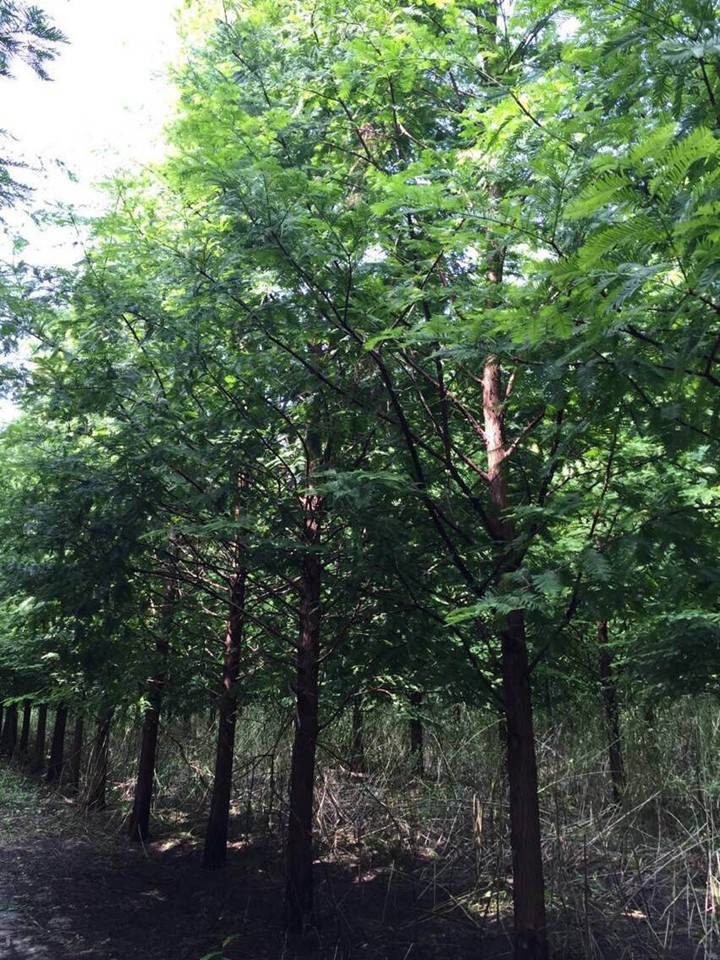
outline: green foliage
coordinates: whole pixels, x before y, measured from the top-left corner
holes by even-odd
[[[56,45],[65,42],[65,38],[61,31],[50,22],[45,14],[39,7],[12,0],[3,0],[0,4],[0,77],[11,77],[13,61],[22,61],[32,69],[41,79],[50,79],[45,66],[56,57]]]
[[[157,606],[168,576],[168,538],[177,536],[180,602],[169,696],[175,710],[200,709],[219,672],[229,584],[241,554],[250,576],[242,697],[286,703],[297,620],[303,496],[323,497],[323,704],[328,719],[359,693],[402,701],[410,688],[441,699],[493,700],[498,686],[498,647],[506,617],[522,610],[534,665],[570,696],[596,682],[594,621],[608,621],[630,685],[702,689],[715,683],[715,661],[696,652],[715,635],[716,535],[708,519],[717,502],[718,153],[713,25],[697,4],[622,10],[603,3],[574,9],[572,23],[543,3],[515,4],[497,24],[475,6],[448,2],[403,7],[373,0],[357,4],[284,2],[232,3],[178,72],[179,114],[169,131],[170,154],[157,169],[112,184],[112,211],[96,223],[91,252],[78,274],[17,297],[8,312],[38,339],[24,397],[25,419],[5,432],[1,447],[10,480],[0,528],[4,682],[13,695],[45,683],[137,705],[158,629]],[[500,362],[507,447],[507,543],[498,543],[483,422],[483,366],[491,355]]]

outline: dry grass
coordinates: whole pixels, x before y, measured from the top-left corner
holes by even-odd
[[[538,752],[548,905],[558,957],[595,958],[720,958],[720,713],[710,699],[680,703],[659,712],[653,731],[648,728],[641,712],[625,714],[624,735],[629,787],[622,808],[611,803],[605,750],[599,717],[576,715],[560,723],[539,725]],[[425,776],[414,775],[408,761],[404,726],[389,710],[378,708],[368,716],[365,727],[367,775],[353,775],[343,761],[350,738],[347,718],[324,732],[319,752],[316,810],[319,855],[323,863],[348,871],[358,884],[383,884],[385,904],[381,914],[391,913],[396,892],[410,884],[413,892],[407,923],[422,924],[432,917],[470,924],[480,932],[508,928],[511,899],[510,857],[502,750],[495,716],[465,708],[437,713],[426,727]],[[246,710],[238,729],[234,809],[236,839],[280,838],[285,820],[290,739],[287,718],[255,708]],[[163,738],[157,812],[171,830],[201,835],[211,774],[212,730],[195,720],[173,727]],[[115,768],[126,797],[130,777]],[[332,904],[342,923],[343,902]],[[326,891],[332,902],[332,883]]]

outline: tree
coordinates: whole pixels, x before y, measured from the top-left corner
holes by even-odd
[[[0,77],[11,78],[14,61],[20,61],[26,64],[42,79],[50,79],[45,66],[57,56],[56,45],[66,40],[62,32],[49,21],[46,15],[39,7],[12,0],[4,0],[0,5]]]
[[[707,10],[657,5],[642,11],[586,4],[564,37],[561,14],[543,4],[421,3],[406,8],[376,0],[354,4],[285,2],[234,4],[180,76],[181,113],[170,134],[174,152],[158,174],[116,184],[117,207],[97,227],[95,245],[68,301],[31,314],[39,337],[24,428],[41,455],[23,446],[10,509],[24,520],[22,537],[6,522],[4,573],[7,603],[36,617],[52,668],[54,703],[80,689],[102,712],[143,695],[145,726],[132,834],[146,833],[161,692],[199,704],[221,670],[215,774],[205,852],[207,866],[222,865],[228,840],[235,728],[243,702],[262,696],[284,702],[294,726],[287,842],[286,923],[298,929],[312,924],[313,787],[323,723],[351,703],[382,694],[408,701],[418,721],[420,701],[465,697],[503,710],[509,787],[516,957],[548,957],[532,690],[543,675],[561,692],[586,685],[597,709],[604,699],[612,788],[622,795],[621,711],[634,682],[670,680],[663,658],[682,667],[682,681],[701,686],[717,682],[715,658],[697,648],[718,631],[711,557],[718,546],[704,518],[715,506],[717,425],[715,196],[718,176],[712,26]],[[164,685],[170,617],[156,616],[160,593],[169,612],[176,585],[197,636],[214,638],[210,657],[197,639],[181,644],[174,672],[188,687],[183,694]],[[3,661],[12,691],[38,649],[27,639]],[[172,572],[159,560],[170,530],[178,549]],[[121,679],[106,697],[109,653]],[[582,656],[588,666],[560,680],[556,674]],[[699,552],[689,584],[678,573]]]

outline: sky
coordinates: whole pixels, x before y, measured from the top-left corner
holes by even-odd
[[[0,81],[0,127],[13,137],[2,144],[4,153],[29,165],[16,176],[34,187],[30,207],[44,210],[59,202],[72,205],[82,214],[100,212],[106,199],[96,186],[118,169],[157,160],[162,152],[161,131],[172,113],[174,96],[165,67],[177,59],[180,48],[174,14],[180,0],[37,0],[37,4],[66,36],[69,42],[60,46],[58,58],[48,66],[52,81],[42,81],[21,64],[13,65],[14,78]],[[71,266],[82,258],[82,238],[68,229],[37,225],[18,208],[7,215],[9,231],[21,235],[28,245],[22,252],[23,259],[39,265]],[[0,425],[14,417],[17,411],[10,400],[0,399]],[[0,235],[0,255],[12,257],[9,237]]]
[[[0,126],[16,138],[10,149],[13,156],[23,158],[34,170],[22,177],[34,185],[34,205],[41,207],[59,201],[92,208],[102,201],[92,186],[119,168],[156,159],[160,154],[159,134],[172,109],[173,91],[166,78],[166,65],[178,57],[179,45],[173,16],[179,0],[38,0],[38,4],[69,39],[48,69],[53,81],[42,81],[22,65],[15,67],[15,77],[0,83]],[[23,254],[30,260],[68,265],[78,259],[69,240],[24,226],[19,228],[31,245]],[[60,165],[72,172],[79,182],[74,184]]]

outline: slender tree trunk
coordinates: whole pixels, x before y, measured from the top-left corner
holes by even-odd
[[[64,763],[64,751],[65,735],[68,711],[65,705],[59,704],[56,711],[49,761],[45,779],[47,783],[57,782],[61,779]]]
[[[23,702],[23,713],[20,737],[18,751],[22,757],[26,757],[28,753],[30,736],[32,709],[32,701],[26,698]]]
[[[84,722],[82,714],[78,713],[75,718],[73,729],[73,733],[71,749],[67,764],[67,782],[69,791],[76,795],[79,793],[84,729]]]
[[[529,664],[523,612],[516,609],[507,615],[501,633],[501,660],[503,695],[507,727],[506,737],[512,855],[515,939],[514,960],[547,960],[548,954],[545,911],[537,773]],[[509,505],[507,468],[507,450],[504,431],[503,412],[506,398],[503,393],[501,368],[498,358],[491,357],[486,361],[483,380],[483,406],[490,495],[493,508],[493,533],[501,573],[512,567],[512,546],[516,538],[516,531],[506,515]],[[490,275],[492,281],[500,283],[503,259],[499,258]]]
[[[157,748],[163,692],[165,683],[170,640],[170,634],[177,597],[176,568],[176,545],[171,541],[170,550],[171,559],[168,580],[162,605],[155,644],[156,664],[155,674],[148,679],[148,706],[143,717],[140,752],[133,807],[128,820],[128,834],[131,840],[142,842],[148,839],[157,755]]]
[[[608,742],[608,753],[613,802],[620,805],[625,792],[626,782],[620,730],[620,712],[613,668],[612,655],[609,645],[607,621],[599,621],[597,625],[597,633],[599,649],[599,665],[605,725]]]
[[[306,549],[302,560],[299,635],[297,647],[295,690],[296,700],[295,731],[292,754],[290,782],[290,799],[286,854],[285,922],[289,930],[298,931],[314,924],[312,871],[313,859],[312,821],[316,747],[319,727],[318,716],[318,689],[320,645],[322,562],[317,550],[320,540],[322,497],[308,493],[303,499],[303,539]],[[313,472],[309,464],[308,481]]]
[[[229,614],[226,632],[222,688],[217,702],[217,740],[213,789],[203,856],[203,866],[209,869],[220,869],[226,862],[232,782],[235,734],[238,711],[238,680],[244,625],[247,574],[244,565],[244,547],[238,542],[235,555],[236,570],[230,583]]]
[[[148,706],[143,716],[139,761],[132,809],[128,819],[128,835],[131,840],[143,842],[149,838],[149,826],[155,775],[162,695],[162,690],[165,680],[164,671],[148,679]]]
[[[45,765],[46,734],[48,705],[43,703],[39,705],[37,712],[37,723],[33,756],[30,766],[31,773],[41,773]]]
[[[4,718],[0,735],[0,752],[4,757],[11,758],[16,750],[18,731],[18,708],[16,702],[5,708]]]
[[[514,957],[546,960],[548,953],[547,947],[538,787],[528,659],[522,611],[514,611],[507,616],[502,638],[502,663],[503,695],[506,707],[508,773],[510,804],[511,841],[513,857],[513,887],[516,940]]]
[[[106,809],[106,794],[110,729],[113,713],[113,709],[109,708],[102,711],[98,718],[94,743],[91,752],[89,765],[88,789],[85,801],[85,806],[88,811],[97,812]]]
[[[652,704],[645,704],[643,711],[643,717],[648,733],[655,735],[657,719],[655,708]]]
[[[358,774],[366,773],[366,767],[364,741],[364,715],[362,699],[357,696],[353,702],[351,720],[350,762],[351,772]]]
[[[424,734],[422,718],[416,712],[421,707],[423,700],[423,693],[420,691],[412,691],[409,698],[413,713],[410,718],[409,725],[410,747],[410,753],[414,770],[421,778],[425,773],[424,763]]]

